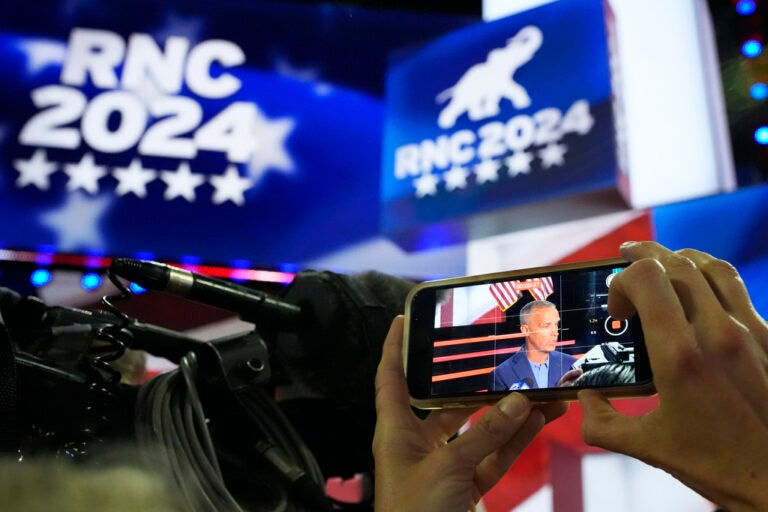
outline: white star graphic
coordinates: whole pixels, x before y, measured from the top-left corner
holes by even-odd
[[[533,156],[529,152],[523,151],[514,151],[512,155],[505,158],[505,163],[508,169],[508,173],[512,178],[520,174],[525,174],[529,173],[531,169],[530,166]]]
[[[35,74],[51,65],[55,65],[62,66],[66,55],[66,44],[52,40],[36,39],[36,40],[26,41],[20,44],[21,50],[27,55],[27,71],[31,74]]]
[[[500,165],[498,161],[490,159],[483,160],[474,167],[476,178],[476,183],[479,185],[488,182],[496,182],[498,179],[498,173]]]
[[[452,191],[453,190],[466,188],[467,184],[468,171],[462,167],[453,165],[443,176],[444,177],[446,190]]]
[[[294,120],[286,117],[273,120],[269,120],[257,110],[253,126],[254,136],[256,141],[254,153],[248,165],[248,173],[257,184],[267,170],[271,169],[289,173],[294,170],[293,162],[285,149],[285,140],[294,127]]]
[[[542,161],[542,166],[545,168],[549,168],[555,165],[562,166],[564,163],[564,155],[568,149],[566,145],[555,143],[550,143],[539,151],[539,156]]]
[[[163,198],[168,201],[180,196],[190,202],[194,202],[196,198],[195,189],[205,181],[205,177],[201,174],[191,173],[190,167],[187,162],[182,162],[179,166],[176,171],[161,171],[161,180],[168,184]]]
[[[71,192],[80,189],[82,189],[94,195],[99,192],[98,180],[107,174],[105,167],[96,165],[93,154],[91,153],[85,153],[78,164],[64,164],[64,171],[69,177],[67,184],[67,190]]]
[[[96,197],[88,196],[80,192],[76,192],[67,195],[65,204],[61,207],[40,213],[39,222],[55,231],[57,240],[56,247],[60,250],[66,252],[74,252],[86,249],[104,249],[105,245],[98,225],[111,201],[110,197],[105,194]]]
[[[141,198],[145,198],[147,195],[146,185],[157,177],[157,173],[154,169],[144,169],[139,158],[134,158],[128,167],[121,167],[113,169],[113,176],[119,181],[115,191],[118,196],[120,196],[132,193]]]
[[[235,165],[229,165],[226,170],[225,174],[211,176],[209,180],[215,189],[212,199],[213,204],[221,204],[229,200],[239,206],[243,205],[245,201],[244,194],[245,190],[252,187],[254,180],[241,177]]]
[[[16,186],[20,188],[33,183],[39,190],[48,190],[50,186],[49,176],[58,170],[58,163],[47,160],[45,149],[37,149],[29,160],[16,159],[13,163],[14,167],[20,174],[16,181]]]
[[[416,189],[416,194],[417,198],[425,197],[427,195],[436,195],[437,191],[437,185],[439,180],[437,176],[430,173],[428,174],[424,174],[414,180],[414,185]]]

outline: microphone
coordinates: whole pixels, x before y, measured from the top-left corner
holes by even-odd
[[[124,258],[117,258],[112,261],[110,268],[114,273],[147,289],[159,291],[183,297],[191,300],[237,313],[242,320],[256,323],[260,320],[268,320],[286,328],[298,328],[303,313],[300,307],[275,298],[263,292],[220,279],[213,278],[157,262]]]
[[[514,383],[510,386],[509,390],[522,390],[531,389],[535,386],[533,380],[527,377],[518,382]]]

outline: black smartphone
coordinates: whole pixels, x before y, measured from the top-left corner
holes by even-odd
[[[639,318],[615,319],[607,311],[608,292],[612,279],[630,263],[621,259],[610,259],[424,282],[412,288],[406,300],[404,346],[405,368],[412,404],[419,408],[429,409],[481,405],[494,402],[509,391],[520,391],[536,402],[574,400],[579,389],[587,387],[598,388],[611,397],[647,396],[655,393],[650,365]]]

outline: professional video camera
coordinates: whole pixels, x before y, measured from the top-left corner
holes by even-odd
[[[373,272],[351,276],[331,272],[303,271],[277,295],[153,262],[115,258],[107,272],[118,293],[103,297],[101,309],[86,309],[49,305],[34,296],[24,296],[12,289],[0,288],[0,442],[3,450],[23,461],[46,455],[87,462],[115,445],[134,445],[166,464],[189,510],[372,510],[373,459],[370,448],[375,424],[374,377],[386,331],[393,317],[402,310],[412,282]],[[159,293],[175,295],[234,313],[251,326],[244,331],[205,341],[125,314],[120,306],[134,300],[126,285],[127,280]],[[173,362],[176,367],[140,385],[126,383],[116,366],[128,349],[145,351]],[[353,499],[328,496],[328,481],[357,481],[358,495]]]

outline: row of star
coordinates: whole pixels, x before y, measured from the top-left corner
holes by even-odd
[[[503,165],[507,167],[509,176],[514,177],[521,174],[529,174],[531,170],[531,164],[535,157],[530,151],[514,151],[511,155],[504,158],[502,163],[502,159],[486,159],[473,166],[477,185],[498,181],[498,174]],[[420,198],[430,195],[436,195],[441,177],[444,181],[444,185],[447,192],[466,188],[468,176],[473,172],[462,166],[455,165],[441,175],[425,173],[413,180],[416,197]],[[556,165],[561,167],[565,162],[564,156],[568,148],[564,144],[556,143],[551,143],[536,152],[543,168],[547,169]]]
[[[208,176],[192,172],[188,162],[181,162],[176,170],[157,170],[144,168],[139,158],[134,158],[127,167],[113,167],[111,174],[118,182],[115,192],[119,197],[130,193],[142,199],[147,197],[147,185],[156,179],[163,181],[166,185],[163,197],[167,202],[180,197],[191,203],[197,200],[195,189],[207,181],[213,186],[214,190],[211,200],[214,205],[230,201],[239,206],[245,203],[244,192],[254,186],[254,180],[240,176],[237,166],[230,164],[224,174]],[[99,194],[99,180],[109,174],[107,167],[96,164],[93,154],[89,152],[85,153],[79,162],[62,164],[48,159],[44,149],[37,149],[29,159],[17,159],[12,163],[19,175],[15,183],[18,189],[30,185],[44,191],[50,189],[50,176],[60,170],[69,176],[66,186],[67,191],[72,192],[81,189],[92,195]]]

